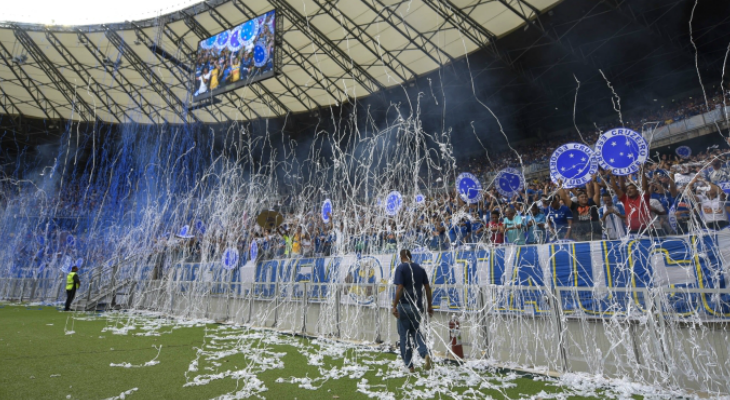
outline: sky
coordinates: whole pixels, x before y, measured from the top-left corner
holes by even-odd
[[[24,0],[20,1],[3,1],[2,10],[0,14],[0,21],[9,22],[34,23],[48,25],[84,25],[110,23],[141,20],[155,17],[176,11],[200,2],[200,0],[99,0]]]

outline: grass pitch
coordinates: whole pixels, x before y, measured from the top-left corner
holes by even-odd
[[[252,398],[281,399],[324,399],[497,398],[584,398],[571,395],[549,378],[534,379],[512,373],[505,374],[477,366],[464,367],[439,363],[431,372],[403,373],[400,360],[390,353],[333,342],[292,337],[273,332],[221,325],[183,322],[119,312],[101,314],[89,313],[63,313],[52,307],[24,306],[0,304],[0,399],[229,399]]]

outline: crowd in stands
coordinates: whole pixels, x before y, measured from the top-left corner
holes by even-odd
[[[252,242],[257,244],[259,259],[324,256],[336,254],[366,254],[393,253],[403,247],[436,251],[473,248],[482,245],[502,246],[569,241],[617,240],[633,235],[660,236],[681,234],[700,229],[721,229],[727,227],[730,204],[726,207],[726,189],[730,191],[730,167],[726,143],[718,137],[718,144],[684,159],[674,155],[652,155],[639,173],[626,177],[615,176],[609,171],[600,170],[584,187],[566,188],[546,177],[530,179],[524,189],[510,198],[500,195],[494,187],[488,187],[476,203],[466,204],[454,190],[449,193],[431,193],[422,204],[406,204],[395,218],[385,216],[382,210],[365,203],[348,207],[336,207],[328,222],[323,221],[317,204],[313,204],[305,215],[281,211],[283,223],[266,229],[258,225],[253,216],[235,230],[235,245],[246,262]],[[231,246],[231,237],[213,239],[211,235],[177,239],[173,234],[154,245],[154,253],[163,253],[175,248],[193,258],[219,258],[224,249]],[[83,191],[78,187],[68,187],[59,194],[53,207],[39,202],[37,206],[47,210],[55,210],[56,216],[73,215],[96,209],[100,201],[100,193]],[[582,141],[591,145],[598,139],[598,131],[582,132],[582,137],[560,137],[536,144],[514,147],[524,162],[547,161],[556,147],[568,142]],[[473,160],[462,168],[475,174],[485,186],[491,182],[485,175],[507,166],[519,167],[517,155],[510,151],[497,158]],[[668,118],[661,123],[669,123],[706,110],[704,101],[698,104],[690,100],[679,102],[679,108],[658,112],[629,125],[633,128],[655,118]],[[711,99],[711,106],[722,104],[723,95],[717,92]]]
[[[467,205],[455,192],[430,197],[422,205],[402,210],[398,218],[389,218],[372,211],[337,213],[326,224],[316,210],[304,215],[284,214],[284,223],[277,228],[265,229],[254,224],[244,231],[239,242],[240,251],[247,256],[251,241],[255,241],[259,250],[258,258],[311,257],[338,254],[369,254],[392,253],[403,247],[436,251],[467,249],[482,245],[500,246],[572,241],[618,240],[632,236],[667,236],[705,229],[715,230],[727,227],[729,207],[725,206],[725,182],[730,182],[730,164],[720,145],[686,159],[665,155],[645,163],[642,174],[625,177],[614,176],[611,172],[600,170],[585,187],[566,189],[548,179],[531,181],[524,190],[510,198],[503,197],[493,188],[486,190],[480,201]]]
[[[435,195],[427,200],[425,205],[407,211],[398,220],[379,217],[369,212],[334,216],[331,223],[324,223],[315,211],[304,217],[286,216],[287,223],[275,230],[252,231],[244,242],[257,241],[264,257],[319,256],[337,253],[389,253],[403,246],[434,250],[462,249],[482,245],[535,244],[562,241],[618,240],[633,235],[662,236],[686,233],[698,229],[721,229],[727,226],[730,203],[725,207],[725,189],[730,190],[730,168],[726,154],[727,144],[718,137],[718,144],[684,159],[676,155],[656,155],[643,165],[642,172],[628,177],[613,176],[611,171],[600,170],[585,187],[566,189],[548,178],[532,179],[524,190],[511,198],[502,197],[493,187],[485,191],[480,201],[474,204],[465,204],[456,193]],[[524,162],[547,161],[556,147],[571,141],[582,141],[592,145],[598,138],[599,132],[588,132],[579,137],[560,137],[539,144],[515,147]],[[678,102],[676,108],[659,111],[628,125],[639,132],[645,122],[659,120],[658,125],[667,124],[707,111],[704,101],[689,100]],[[486,184],[490,182],[485,175],[508,166],[519,167],[519,158],[510,150],[497,159],[472,160],[464,169],[472,172]],[[718,91],[710,100],[710,107],[721,107],[724,98]]]
[[[511,198],[502,197],[493,187],[483,192],[481,200],[474,204],[465,204],[455,191],[448,194],[433,194],[421,205],[402,210],[397,218],[386,218],[382,212],[363,204],[359,211],[335,212],[327,223],[323,222],[316,204],[306,216],[283,212],[284,224],[266,230],[251,221],[239,236],[238,247],[245,261],[252,242],[257,242],[258,259],[324,256],[335,254],[367,254],[392,253],[402,247],[438,251],[469,248],[480,245],[536,244],[560,241],[617,240],[633,235],[661,236],[685,233],[697,229],[721,229],[728,225],[728,213],[725,207],[724,182],[730,182],[730,171],[724,151],[728,146],[719,139],[717,145],[684,159],[674,155],[653,156],[643,167],[643,173],[627,177],[617,177],[601,169],[585,187],[566,189],[547,178],[531,179],[525,189]],[[496,156],[471,161],[459,167],[475,174],[483,184],[490,184],[488,176],[505,167],[520,167],[519,152],[523,164],[547,162],[555,148],[567,142],[582,142],[593,145],[611,122],[605,122],[606,126],[566,136],[558,136],[532,144],[515,146],[513,151],[505,151]],[[626,112],[623,119],[627,126],[641,133],[643,124],[652,122],[652,128],[671,123],[705,112],[708,108],[701,97],[674,102],[675,106],[646,111],[643,118]],[[724,100],[721,92],[716,92],[709,99],[709,108],[721,107]],[[198,255],[201,251],[193,238],[187,243],[191,253]],[[213,251],[220,252],[224,244],[220,243]]]

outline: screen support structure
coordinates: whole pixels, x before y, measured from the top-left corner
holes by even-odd
[[[23,47],[37,63],[39,67],[43,70],[57,89],[64,97],[68,103],[78,114],[85,122],[92,122],[96,119],[94,110],[89,105],[77,92],[76,88],[68,81],[42,51],[26,31],[16,25],[11,25],[14,34]],[[75,107],[78,103],[79,108]]]
[[[182,68],[180,62],[176,63],[168,58],[164,57],[160,52],[152,50],[157,48],[157,44],[153,42],[149,36],[136,24],[132,23],[132,25],[139,40],[143,41],[146,43],[151,43],[152,51],[161,62],[166,63],[172,64],[169,69],[178,82],[183,88],[187,88],[187,80],[179,75],[177,68]],[[209,114],[215,121],[219,123],[221,122],[210,110],[206,110]],[[219,110],[224,116],[226,114]],[[191,71],[187,71],[188,73]]]
[[[149,119],[152,124],[159,123],[146,110],[152,111],[160,120],[168,122],[158,111],[142,94],[137,87],[130,82],[124,74],[116,73],[115,68],[104,63],[102,59],[106,55],[99,48],[95,46],[84,32],[77,28],[76,32],[80,43],[84,46],[95,59],[99,65],[102,65],[106,72],[110,75],[117,85],[123,89],[129,96],[129,97],[136,106],[140,113]]]
[[[0,41],[0,57],[2,60],[8,67],[21,85],[29,94],[43,114],[49,119],[53,119],[48,112],[49,108],[58,119],[63,119],[63,117],[56,109],[53,104],[43,93],[39,88],[36,83],[27,73],[24,69],[16,66],[10,61],[11,53],[7,51],[7,48]],[[16,69],[22,73],[25,79],[20,76]],[[33,90],[25,83],[28,82],[33,88]]]
[[[103,87],[86,69],[66,47],[62,43],[54,33],[47,29],[46,36],[49,42],[65,61],[83,81],[88,83],[90,91],[95,94],[105,109],[109,110],[113,118],[119,122],[124,122],[119,116],[120,113],[127,121],[132,121],[126,110],[120,105],[116,103]]]
[[[195,122],[200,122],[197,116],[192,113],[187,113],[185,105],[175,93],[150,69],[124,40],[114,30],[107,26],[104,26],[106,36],[113,45],[120,51],[122,55],[140,74],[149,84],[152,89],[166,102],[172,112],[176,114],[180,118],[182,122],[187,122],[186,115],[190,116]]]

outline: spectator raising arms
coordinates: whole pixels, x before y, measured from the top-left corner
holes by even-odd
[[[626,215],[626,223],[629,233],[634,234],[639,234],[644,232],[651,226],[651,216],[649,208],[650,202],[650,197],[648,189],[648,181],[642,170],[639,174],[639,178],[641,186],[641,193],[635,183],[631,182],[626,182],[626,177],[622,176],[617,182],[609,171],[611,178],[611,184],[612,188],[625,207]]]

